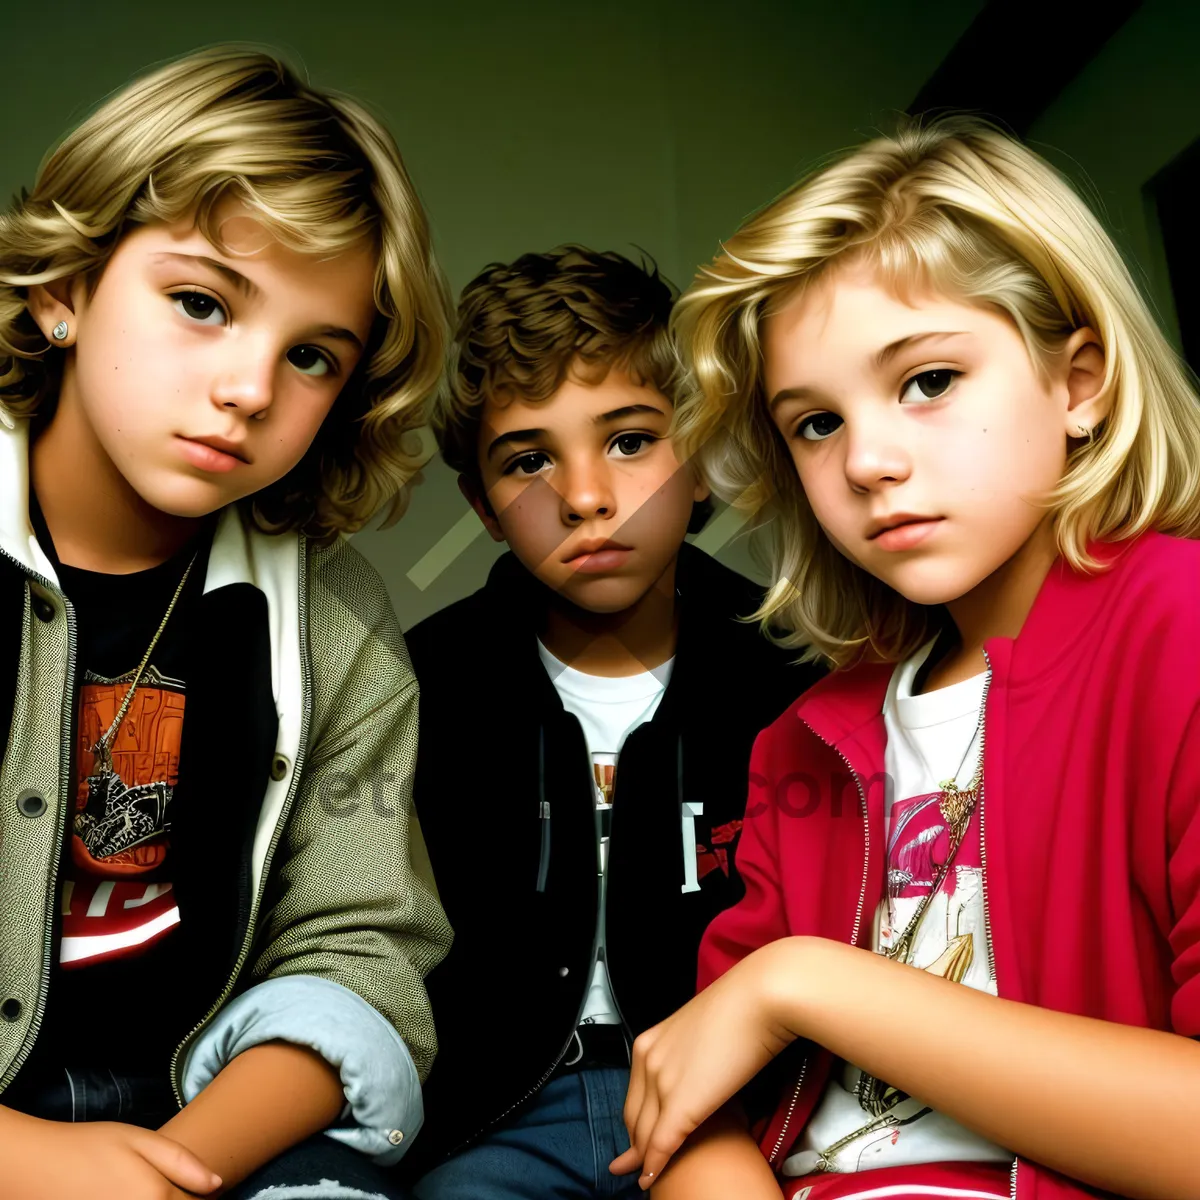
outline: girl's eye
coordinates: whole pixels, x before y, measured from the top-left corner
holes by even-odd
[[[548,455],[543,452],[530,452],[515,459],[505,467],[503,473],[507,475],[517,473],[529,476],[538,474],[549,461]]]
[[[292,348],[287,355],[288,361],[302,373],[308,375],[316,377],[322,376],[332,372],[335,368],[327,355],[317,347],[309,345],[303,345]]]
[[[617,436],[611,444],[624,456],[632,456],[641,451],[644,446],[658,440],[651,435],[644,433],[628,433]]]
[[[196,323],[208,325],[225,325],[227,318],[225,311],[218,300],[209,294],[195,291],[175,292],[171,297],[178,311]]]
[[[842,418],[832,413],[826,412],[818,412],[805,417],[800,423],[796,431],[803,439],[817,441],[824,440],[837,430],[843,423]]]
[[[919,403],[940,398],[946,394],[955,380],[962,373],[949,369],[937,369],[920,373],[908,381],[902,390],[901,399]]]

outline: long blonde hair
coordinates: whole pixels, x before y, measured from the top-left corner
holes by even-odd
[[[785,634],[779,640],[843,665],[866,653],[897,662],[925,642],[943,618],[941,610],[913,604],[838,553],[816,522],[781,438],[768,416],[763,391],[760,325],[773,308],[849,257],[865,260],[901,289],[918,284],[971,303],[993,306],[1014,321],[1039,372],[1077,327],[1091,326],[1105,345],[1109,414],[1089,440],[1071,453],[1061,484],[1049,499],[1059,551],[1076,570],[1098,569],[1087,548],[1091,539],[1120,540],[1153,529],[1189,537],[1200,536],[1200,408],[1188,374],[1156,323],[1111,240],[1065,179],[1034,152],[984,122],[959,117],[917,126],[872,141],[802,181],[748,220],[699,274],[674,311],[674,329],[687,372],[676,427],[685,452],[697,453],[717,494],[754,515],[769,531],[772,584],[757,617]]]
[[[386,504],[391,521],[403,511],[407,483],[420,465],[422,409],[443,371],[450,312],[446,284],[433,256],[429,224],[390,135],[362,106],[347,98],[310,89],[275,54],[234,46],[218,46],[192,54],[152,72],[111,97],[49,154],[32,189],[0,218],[0,403],[14,416],[29,417],[56,399],[63,352],[49,345],[26,308],[27,287],[79,275],[94,283],[125,232],[137,226],[192,217],[211,242],[221,245],[212,215],[223,197],[242,200],[282,243],[301,252],[328,256],[366,242],[377,255],[375,298],[378,315],[362,362],[345,387],[308,455],[289,475],[246,501],[260,527],[274,531],[297,529],[322,540],[359,528]]]

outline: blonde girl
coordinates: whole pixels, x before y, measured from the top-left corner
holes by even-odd
[[[383,1166],[403,1155],[421,1125],[420,1088],[436,1046],[423,978],[450,943],[410,804],[418,691],[382,581],[342,539],[383,506],[397,507],[414,464],[412,432],[442,369],[447,302],[424,214],[388,132],[356,102],[311,88],[271,53],[218,46],[161,67],[110,98],[48,156],[33,186],[0,221],[0,731],[0,1144],[0,1198],[134,1200],[216,1194],[392,1195]]]
[[[1103,1193],[1161,1199],[1200,1195],[1200,1172],[1190,1143],[1200,1079],[1200,631],[1200,411],[1189,377],[1160,332],[1109,238],[1066,182],[1032,151],[982,123],[954,119],[873,141],[801,183],[747,222],[682,300],[676,320],[691,379],[680,431],[728,497],[771,518],[774,582],[760,616],[838,667],[758,738],[738,862],[748,893],[710,926],[700,956],[701,995],[638,1041],[626,1113],[633,1147],[614,1169],[638,1166],[657,1197],[1016,1197],[1033,1200]],[[754,1127],[761,1155],[732,1096],[787,1046],[774,1070],[787,1076],[775,1112]]]

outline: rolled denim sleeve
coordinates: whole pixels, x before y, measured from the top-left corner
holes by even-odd
[[[408,1047],[393,1027],[364,999],[338,983],[313,976],[294,975],[269,979],[251,988],[224,1007],[189,1050],[182,1072],[183,1098],[190,1103],[240,1052],[275,1040],[310,1047],[339,1072],[354,1126],[328,1129],[325,1134],[366,1155],[382,1166],[394,1165],[403,1156],[423,1123],[423,1104],[419,1076]]]

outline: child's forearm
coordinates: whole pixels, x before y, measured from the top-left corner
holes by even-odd
[[[695,1131],[676,1155],[662,1177],[651,1189],[652,1200],[745,1200],[780,1200],[781,1192],[772,1171],[746,1127],[744,1119],[728,1107],[716,1114]]]
[[[286,1150],[335,1123],[346,1102],[339,1073],[314,1051],[288,1043],[275,1042],[254,1047],[235,1057],[191,1103],[162,1127],[161,1132],[188,1148],[221,1177],[227,1189]]]
[[[765,977],[769,1009],[790,1034],[809,1038],[1007,1148],[1082,1181],[1131,1197],[1168,1200],[1200,1196],[1200,1170],[1193,1144],[1196,1096],[1200,1094],[1200,1045],[1182,1036],[1070,1015],[1003,1000],[849,946],[817,939],[791,938],[760,951],[772,960]]]

